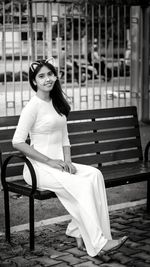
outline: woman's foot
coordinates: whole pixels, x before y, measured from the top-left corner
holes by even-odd
[[[76,238],[77,248],[82,251],[86,251],[86,249],[82,238]]]
[[[108,240],[104,247],[102,249],[98,254],[98,256],[101,256],[105,254],[108,254],[118,249],[127,241],[128,237],[126,236],[123,237],[116,240]]]

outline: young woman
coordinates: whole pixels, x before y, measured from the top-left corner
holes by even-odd
[[[70,110],[70,107],[64,97],[57,74],[56,70],[53,64],[53,59],[37,61],[32,63],[29,70],[29,77],[30,85],[36,93],[31,99],[22,111],[17,128],[12,141],[15,148],[25,154],[30,160],[35,170],[37,178],[37,187],[47,189],[55,192],[61,202],[68,211],[72,219],[67,228],[66,234],[76,238],[78,248],[82,250],[86,250],[88,254],[92,257],[113,251],[120,247],[126,240],[126,236],[116,240],[112,240],[110,229],[110,225],[106,195],[104,182],[102,174],[99,170],[93,167],[72,163],[70,152],[70,146],[67,129],[67,117]],[[27,183],[31,185],[31,178],[26,165],[24,168],[24,178]],[[32,144],[28,145],[25,141],[29,133]]]

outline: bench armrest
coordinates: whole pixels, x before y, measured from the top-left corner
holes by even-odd
[[[15,155],[8,156],[5,160],[2,165],[1,172],[1,178],[3,187],[7,187],[6,176],[6,174],[7,166],[9,162],[13,157],[17,157],[23,159],[23,160],[27,165],[29,169],[31,175],[32,183],[31,195],[33,195],[34,194],[37,187],[37,183],[35,171],[31,163],[26,157],[22,155],[18,155],[14,154]]]
[[[144,161],[147,162],[148,162],[149,158],[148,160],[148,156],[150,145],[150,141],[149,141],[146,146],[145,148],[144,155]]]

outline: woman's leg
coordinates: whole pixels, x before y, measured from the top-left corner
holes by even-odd
[[[58,196],[60,200],[75,220],[68,227],[66,233],[71,236],[78,237],[81,235],[82,237],[88,253],[91,256],[95,256],[104,246],[107,242],[108,239],[111,239],[110,227],[108,211],[105,187],[102,174],[95,168],[87,166],[81,165],[76,164],[77,170],[77,175],[68,175],[68,179],[62,176],[58,181],[63,180],[63,185],[67,191],[64,193],[68,195],[62,197],[58,192]]]
[[[75,164],[77,168],[77,174],[70,174],[66,172],[62,172],[56,169],[48,167],[45,165],[43,170],[43,164],[38,164],[37,173],[38,186],[42,188],[54,191],[64,206],[68,211],[74,219],[74,228],[72,223],[72,230],[69,226],[67,229],[67,234],[76,237],[74,238],[82,237],[88,254],[91,256],[96,256],[102,248],[106,245],[108,240],[111,240],[110,225],[109,219],[108,210],[105,187],[103,177],[100,171],[95,168],[88,166],[77,164]]]
[[[66,234],[75,238],[76,240],[77,245],[78,249],[86,251],[84,250],[86,250],[85,247],[81,234],[77,225],[77,223],[75,219],[73,218],[72,218],[70,223],[68,225],[66,232]]]

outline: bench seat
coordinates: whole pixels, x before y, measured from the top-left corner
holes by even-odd
[[[142,162],[135,162],[131,163],[127,163],[110,166],[105,167],[101,169],[104,176],[105,183],[106,187],[111,187],[128,184],[139,182],[146,181],[150,178],[150,162],[146,163]]]
[[[105,183],[106,188],[114,187],[116,186],[145,181],[149,178],[150,174],[150,161],[149,163],[137,162],[139,163],[136,162],[132,163],[127,163],[110,166],[102,167],[104,168],[99,168],[102,172],[104,177]],[[32,187],[25,182],[23,178],[22,180],[18,180],[9,182],[7,182],[8,190],[18,194],[21,194],[26,196],[30,196]],[[34,198],[40,200],[45,200],[51,198],[56,197],[56,194],[54,192],[37,188],[34,194]]]
[[[26,196],[30,196],[31,194],[32,187],[26,183],[24,179],[20,180],[18,180],[10,182],[7,182],[8,190],[12,192]],[[54,192],[47,190],[45,190],[37,188],[35,191],[34,196],[35,199],[42,200],[50,199],[51,198],[56,197],[56,194]]]

